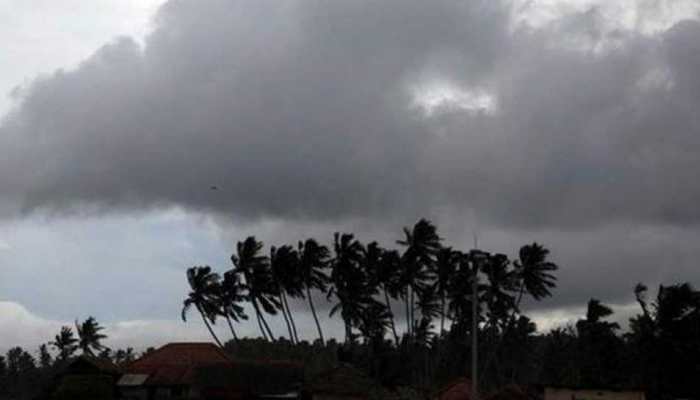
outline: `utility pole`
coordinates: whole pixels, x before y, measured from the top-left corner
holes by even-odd
[[[471,392],[471,400],[478,400],[478,274],[480,258],[477,258],[474,262],[473,266],[472,293],[472,346],[471,369],[472,373]],[[478,246],[478,242],[476,234],[474,234],[474,249],[477,250]]]

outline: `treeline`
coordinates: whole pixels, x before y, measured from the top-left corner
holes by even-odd
[[[548,259],[549,251],[537,243],[521,246],[515,259],[477,249],[456,249],[444,246],[434,224],[424,219],[405,229],[395,248],[383,248],[377,242],[364,243],[347,233],[335,233],[330,248],[313,239],[272,247],[265,253],[263,244],[251,236],[237,244],[231,267],[220,275],[206,265],[187,269],[190,291],[184,302],[182,320],[190,308],[197,309],[215,341],[222,344],[210,326],[220,320],[226,321],[233,339],[225,346],[232,351],[243,346],[234,325],[253,319],[264,341],[254,347],[287,354],[291,345],[308,363],[320,354],[355,363],[388,385],[411,384],[431,389],[456,377],[470,375],[471,335],[478,334],[479,375],[481,387],[487,391],[509,384],[548,384],[589,387],[642,387],[653,397],[699,395],[692,383],[700,370],[700,294],[687,283],[660,288],[654,301],[646,301],[646,288],[639,284],[634,291],[642,313],[631,320],[629,331],[624,333],[616,323],[605,320],[613,311],[593,298],[588,304],[587,318],[545,334],[537,334],[536,326],[521,310],[523,300],[539,301],[550,296],[555,288],[557,265]],[[314,301],[324,297],[333,303],[329,317],[339,317],[345,328],[344,343],[327,343]],[[294,312],[289,308],[289,298],[307,302],[308,310],[314,317],[316,327],[304,327],[305,334],[313,329],[318,337],[313,344],[300,340]],[[272,331],[267,318],[281,314],[287,330],[282,334]],[[245,303],[254,311],[252,316],[245,315]],[[477,320],[477,333],[472,330],[473,315]],[[472,313],[473,300],[476,304],[476,314]]]
[[[118,366],[125,364],[148,352],[153,351],[152,347],[140,354],[136,354],[132,348],[120,349],[113,350],[103,345],[102,341],[108,337],[103,333],[104,329],[93,316],[80,323],[76,321],[75,326],[75,332],[71,326],[63,326],[55,336],[53,340],[42,344],[33,353],[18,346],[11,348],[4,356],[0,354],[0,399],[31,399],[37,397],[50,387],[56,374],[60,372],[70,360],[79,355],[83,355],[111,362]]]

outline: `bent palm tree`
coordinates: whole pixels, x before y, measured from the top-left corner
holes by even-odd
[[[288,330],[290,340],[293,344],[298,341],[295,334],[296,328],[295,328],[292,314],[288,304],[287,295],[294,297],[299,297],[302,295],[300,279],[298,273],[298,253],[291,246],[287,245],[278,248],[272,247],[270,251],[270,267],[273,279],[277,286],[277,290],[281,301],[281,308]]]
[[[444,336],[445,330],[444,326],[445,324],[446,312],[445,308],[446,304],[447,294],[449,290],[450,280],[453,276],[457,268],[459,261],[462,256],[460,252],[456,251],[449,247],[440,249],[436,257],[435,270],[436,280],[435,284],[436,294],[440,299],[440,334]]]
[[[245,287],[240,281],[239,275],[231,271],[227,271],[224,275],[224,278],[219,287],[217,299],[221,310],[221,314],[226,320],[233,336],[234,340],[238,340],[236,332],[231,321],[238,322],[249,319],[240,303],[246,301],[247,297],[244,293]]]
[[[334,247],[335,255],[332,261],[331,281],[332,285],[327,297],[336,297],[338,301],[331,309],[330,313],[331,317],[339,311],[345,326],[346,343],[351,343],[353,339],[352,327],[361,323],[363,303],[366,299],[366,280],[361,266],[365,250],[360,242],[354,239],[353,234],[344,234],[334,233]]]
[[[101,340],[106,338],[107,336],[99,332],[105,328],[101,327],[93,316],[88,317],[81,325],[76,319],[75,324],[79,339],[78,342],[78,347],[82,350],[83,354],[94,356],[93,350],[100,351],[105,348],[100,342]]]
[[[384,295],[385,305],[389,324],[396,344],[399,345],[399,338],[395,324],[393,311],[391,307],[391,299],[397,299],[401,290],[399,278],[400,256],[396,250],[389,251],[378,246],[377,242],[372,242],[367,246],[364,264],[364,269],[370,280],[369,285],[375,288],[375,291],[382,291]]]
[[[528,294],[538,301],[543,298],[551,296],[551,289],[555,287],[556,278],[552,273],[559,268],[556,264],[546,259],[550,251],[537,243],[521,247],[519,254],[519,260],[514,262],[516,280],[520,282],[519,295],[515,306],[519,305],[524,293]]]
[[[219,307],[215,300],[216,290],[219,280],[218,274],[212,272],[209,266],[196,266],[187,269],[187,279],[190,287],[190,291],[187,297],[183,302],[183,307],[181,313],[182,320],[186,322],[186,314],[193,305],[200,314],[208,330],[217,344],[221,347],[224,347],[210,325],[215,323],[216,317],[219,312]]]
[[[252,236],[245,239],[245,241],[237,243],[237,254],[230,256],[236,271],[242,274],[245,280],[245,284],[248,290],[248,295],[256,313],[260,327],[265,337],[265,331],[270,340],[274,341],[275,339],[269,326],[263,315],[263,311],[271,315],[276,315],[278,310],[281,306],[278,296],[277,286],[274,282],[270,269],[269,258],[260,254],[264,245]]]
[[[324,273],[324,269],[328,266],[329,258],[329,251],[327,247],[319,244],[313,239],[308,239],[304,242],[298,242],[299,268],[299,273],[304,287],[311,311],[315,321],[321,345],[325,345],[324,337],[315,308],[311,292],[312,289],[319,290],[322,294],[326,294],[329,277]]]

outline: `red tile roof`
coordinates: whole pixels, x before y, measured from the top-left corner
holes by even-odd
[[[126,366],[125,371],[130,374],[148,374],[149,376],[145,383],[147,385],[167,386],[176,385],[188,385],[193,382],[196,368],[209,365],[230,364],[231,360],[222,349],[211,343],[170,343],[150,353],[145,355]]]

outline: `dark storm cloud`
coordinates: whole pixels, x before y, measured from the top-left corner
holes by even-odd
[[[700,24],[688,20],[652,37],[633,32],[604,33],[594,11],[573,15],[540,29],[509,30],[509,8],[497,2],[290,2],[280,6],[264,2],[172,1],[159,10],[156,29],[142,50],[128,38],[107,45],[73,71],[54,73],[23,89],[20,104],[2,125],[2,175],[5,209],[72,211],[150,207],[172,203],[248,218],[270,217],[332,220],[339,217],[397,215],[444,206],[470,207],[494,224],[526,227],[577,226],[619,219],[694,224],[700,216],[698,170],[700,84],[694,72],[700,63]],[[426,116],[413,104],[411,89],[439,79],[455,86],[488,90],[497,100],[496,110],[489,113],[452,109]]]
[[[75,71],[56,73],[25,89],[23,102],[3,126],[5,187],[11,187],[24,209],[73,210],[86,207],[146,207],[163,203],[175,203],[248,217],[270,216],[328,218],[359,214],[369,214],[410,206],[422,206],[427,196],[414,194],[422,179],[416,162],[429,142],[424,120],[410,106],[405,83],[424,70],[470,70],[478,78],[498,56],[497,47],[503,43],[506,13],[487,2],[466,6],[453,3],[356,3],[330,6],[321,2],[283,7],[263,2],[172,2],[163,7],[157,19],[158,27],[142,52],[127,38],[104,47]],[[207,190],[212,183],[222,189],[213,194]]]

